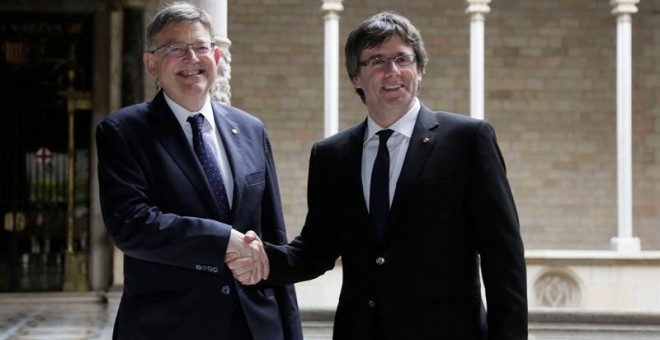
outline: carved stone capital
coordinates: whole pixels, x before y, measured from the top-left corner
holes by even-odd
[[[490,12],[490,9],[489,4],[492,0],[466,0],[468,6],[466,9],[466,13],[473,15],[482,15]]]
[[[638,12],[637,4],[639,3],[639,0],[610,0],[610,4],[613,8],[611,13],[614,15],[630,15]]]
[[[343,11],[344,8],[342,4],[343,0],[323,0],[322,7],[322,11],[326,14],[331,14]]]

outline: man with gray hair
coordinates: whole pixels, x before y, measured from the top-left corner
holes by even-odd
[[[234,107],[211,102],[209,93],[215,79],[221,51],[214,44],[211,18],[199,8],[187,3],[174,3],[158,12],[147,28],[147,48],[143,58],[146,69],[161,88],[152,101],[123,108],[105,118],[97,125],[97,142],[101,207],[106,227],[114,242],[124,254],[124,289],[114,328],[113,339],[219,339],[242,340],[302,340],[302,330],[293,286],[245,286],[235,281],[223,260],[228,253],[248,259],[254,274],[244,282],[253,284],[268,276],[268,265],[262,243],[258,240],[247,243],[243,241],[245,234],[276,244],[287,243],[276,173],[269,140],[262,122],[255,117]]]

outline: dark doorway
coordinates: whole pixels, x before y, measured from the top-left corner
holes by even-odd
[[[0,291],[61,291],[64,280],[64,267],[67,249],[83,253],[88,252],[89,216],[89,151],[91,139],[92,44],[93,24],[91,15],[36,14],[32,12],[0,12],[0,100],[2,107],[0,114],[0,210]],[[70,152],[70,117],[73,122],[73,152]],[[67,175],[72,169],[75,179],[71,187]],[[73,224],[66,217],[73,215]]]

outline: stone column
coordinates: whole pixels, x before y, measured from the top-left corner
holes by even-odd
[[[229,50],[232,42],[228,39],[227,26],[227,13],[228,11],[227,0],[200,0],[199,5],[212,17],[214,24],[215,37],[214,38],[215,42],[221,51],[221,58],[218,69],[218,74],[214,87],[211,91],[212,100],[230,104],[230,100],[231,94],[229,81],[231,77],[231,54]]]
[[[485,14],[490,11],[489,4],[492,0],[467,0],[468,7],[466,11],[470,16],[470,110],[470,115],[475,118],[484,119],[484,40],[484,28]]]
[[[91,171],[93,178],[90,184],[90,198],[94,198],[90,203],[90,219],[92,229],[102,229],[104,233],[91,233],[92,256],[90,264],[90,270],[92,278],[92,289],[97,290],[103,290],[107,288],[113,291],[121,291],[123,284],[123,253],[113,244],[108,255],[108,248],[98,251],[93,249],[104,243],[112,243],[109,236],[105,230],[100,205],[98,181],[98,162],[96,154],[96,146],[91,150],[93,153],[91,159]],[[122,105],[121,85],[122,81],[122,62],[124,27],[124,19],[123,10],[115,10],[109,13],[110,36],[107,42],[101,39],[103,45],[109,45],[109,72],[108,105],[105,111],[99,116],[95,116],[96,122],[109,113],[119,109]],[[101,263],[112,263],[112,269],[101,275],[96,267],[101,266],[106,267]],[[107,275],[110,275],[110,287],[107,287]]]
[[[633,237],[632,170],[632,90],[631,15],[637,12],[636,5],[640,0],[611,0],[610,3],[613,7],[612,14],[617,17],[617,175],[618,231],[618,236],[611,239],[611,244],[614,250],[632,252],[641,250],[639,238]]]
[[[339,86],[338,82],[339,72],[339,12],[343,12],[343,7],[342,0],[323,0],[322,6],[322,10],[324,14],[325,26],[324,85],[324,136],[329,136],[335,134],[338,130],[338,91]]]

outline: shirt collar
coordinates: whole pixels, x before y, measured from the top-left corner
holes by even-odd
[[[421,107],[420,101],[416,97],[410,110],[407,112],[393,124],[388,129],[394,130],[397,133],[409,138],[411,138],[415,123]],[[379,125],[367,114],[367,131],[364,142],[366,144],[378,131],[385,129]]]
[[[205,103],[202,108],[198,111],[192,112],[186,109],[177,103],[169,97],[163,92],[165,100],[174,114],[176,118],[182,126],[186,126],[188,117],[192,116],[198,113],[200,113],[204,116],[205,120],[209,122],[213,130],[217,129],[216,128],[216,124],[209,96],[208,95]]]

